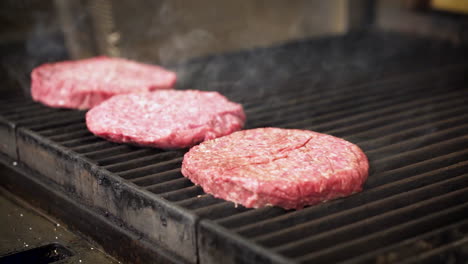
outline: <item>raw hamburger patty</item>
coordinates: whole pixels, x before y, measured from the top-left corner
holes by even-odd
[[[293,208],[297,209],[361,191],[363,182],[367,179],[369,166],[367,158],[360,148],[349,142],[339,138],[311,131],[274,128],[259,128],[236,132],[224,137],[204,142],[192,148],[184,157],[182,168],[182,173],[193,182],[200,185],[205,191],[217,197],[250,207],[256,208],[269,205],[275,205],[288,209]]]
[[[86,122],[89,130],[96,135],[115,142],[130,143],[167,149],[186,148],[205,140],[227,135],[242,128],[245,120],[245,115],[241,105],[230,101],[217,92],[206,92],[191,90],[182,91],[170,90],[140,93],[115,96],[89,111],[86,116]]]
[[[82,109],[92,108],[107,99],[115,95],[133,92],[151,91],[159,89],[164,89],[171,88],[174,84],[176,80],[176,74],[157,66],[138,63],[124,59],[104,57],[97,57],[89,59],[44,64],[34,69],[31,75],[32,81],[31,88],[31,92],[33,99],[51,107]]]

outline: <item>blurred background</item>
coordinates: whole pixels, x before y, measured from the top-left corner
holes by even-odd
[[[378,78],[382,75],[371,69],[394,58],[400,68],[400,62],[431,54],[438,63],[445,57],[465,57],[464,46],[468,38],[468,0],[333,0],[325,1],[293,0],[247,0],[227,1],[205,0],[192,1],[172,0],[147,1],[143,0],[1,0],[0,6],[0,90],[7,93],[29,93],[29,74],[32,69],[43,62],[84,58],[99,55],[118,56],[145,62],[159,64],[176,70],[179,74],[179,85],[197,88],[229,82],[234,85],[256,86],[256,80],[272,75],[289,76],[300,71],[301,67],[316,67],[321,76],[332,75],[336,77],[327,79],[342,79],[342,73],[357,70],[366,78]],[[295,54],[283,54],[280,60],[297,60],[294,66],[288,65],[286,69],[281,69],[282,61],[277,60],[277,53],[290,43],[303,43],[309,41],[308,45],[295,48]],[[218,54],[232,54],[241,51],[252,55],[235,68],[228,55],[220,62]],[[229,70],[238,72],[228,78],[219,72],[230,62]],[[276,51],[267,54],[260,51],[265,47],[276,47]],[[387,32],[398,32],[398,36]],[[381,71],[389,72],[388,68]]]

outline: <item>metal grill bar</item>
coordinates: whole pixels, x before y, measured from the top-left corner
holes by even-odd
[[[419,91],[415,89],[406,90],[403,88],[395,91],[391,89],[382,91],[380,90],[373,90],[369,92],[360,94],[359,91],[348,90],[348,94],[337,97],[326,97],[324,98],[319,95],[311,101],[305,101],[301,98],[297,100],[302,104],[297,105],[298,102],[294,100],[284,102],[282,106],[283,111],[277,111],[276,107],[264,109],[264,113],[258,113],[252,118],[248,120],[257,126],[279,126],[297,121],[303,121],[303,119],[308,117],[326,114],[335,113],[335,116],[339,114],[346,114],[350,115],[360,113],[365,113],[370,110],[387,106],[391,106],[397,103],[403,103],[415,98],[414,95]],[[439,88],[438,92],[437,90],[430,91],[436,95],[445,92]],[[427,89],[426,84],[421,87],[415,86],[421,89]],[[247,114],[250,114],[248,109]]]
[[[468,230],[468,220],[463,220],[454,224],[443,227],[403,241],[399,243],[377,250],[368,252],[368,253],[344,261],[343,264],[371,263],[375,263],[377,261],[383,261],[395,263],[400,262],[409,256],[413,256],[417,252],[433,251],[434,248],[443,245],[447,240],[450,241],[466,234],[466,230]],[[454,235],[454,230],[460,234]]]
[[[452,121],[451,117],[458,118],[464,118],[464,114],[468,109],[468,107],[464,105],[458,106],[455,105],[447,109],[432,109],[433,111],[429,112],[425,112],[415,115],[410,118],[394,122],[358,133],[354,133],[346,138],[354,142],[361,144],[365,144],[374,140],[378,140],[382,137],[389,135],[396,135],[401,132],[406,131],[414,126],[414,130],[423,126],[429,126],[437,127],[441,124]]]
[[[40,108],[38,109],[34,109],[34,112],[32,113],[29,111],[28,111],[24,113],[20,113],[16,112],[8,114],[3,114],[3,117],[15,122],[20,121],[23,119],[30,119],[34,117],[41,117],[45,115],[46,114],[57,112],[57,110],[56,109],[44,108]]]
[[[432,142],[437,142],[438,138],[443,134],[455,136],[458,135],[458,131],[465,129],[463,125],[450,129],[451,128],[443,129],[446,127],[450,127],[450,125],[455,125],[455,123],[450,123],[454,120],[446,120],[439,123],[439,126],[432,126],[430,125],[413,128],[407,128],[395,133],[383,134],[381,138],[377,136],[373,139],[359,142],[357,139],[357,144],[367,151],[373,151],[373,153],[382,156],[379,152],[379,150],[385,151],[386,150],[392,149],[392,142],[398,142],[400,147],[407,147],[420,146],[424,143],[425,144]],[[453,119],[458,119],[459,123],[463,123],[465,118],[464,116]],[[438,130],[438,129],[442,129],[434,135],[430,133]]]
[[[365,131],[391,123],[402,119],[411,118],[415,115],[419,115],[424,113],[425,109],[421,109],[420,111],[406,111],[403,113],[397,113],[375,120],[372,119],[365,121],[365,119],[357,121],[357,124],[348,126],[343,128],[328,130],[327,133],[338,135],[347,135],[355,133],[359,133]],[[435,111],[443,110],[450,106],[446,103],[441,104],[434,104]],[[460,106],[458,104],[464,104],[463,100],[454,100],[452,107]],[[438,107],[442,105],[442,107]]]
[[[271,107],[259,107],[246,110],[247,115],[254,117],[248,120],[259,126],[264,126],[266,123],[274,125],[297,120],[301,120],[302,117],[311,112],[316,114],[316,111],[321,109],[323,106],[327,106],[326,112],[331,112],[346,109],[356,104],[356,94],[349,92],[346,96],[341,96],[338,98],[333,98],[324,97],[320,94],[313,97],[299,98],[295,100],[289,100],[273,106]],[[390,93],[379,93],[368,95],[357,100],[362,104],[366,104],[366,107],[372,107],[368,104],[380,100],[388,99],[389,102],[380,101],[381,104],[393,104],[392,100],[401,100],[404,98],[396,97],[389,97]],[[407,97],[410,94],[406,94]]]
[[[462,149],[462,150],[422,161],[392,170],[388,170],[383,172],[377,173],[372,177],[370,177],[366,183],[366,188],[372,188],[395,181],[402,178],[406,175],[414,175],[420,173],[424,173],[432,171],[436,171],[442,168],[447,167],[462,161],[466,160],[466,156],[468,153],[468,149]]]
[[[368,153],[377,155],[382,156],[392,157],[392,155],[396,153],[400,153],[405,150],[410,148],[410,146],[414,146],[427,145],[437,143],[445,140],[448,138],[455,138],[465,136],[468,128],[468,124],[465,125],[461,125],[454,127],[441,130],[440,131],[419,137],[408,137],[408,139],[398,141],[398,143],[377,148],[373,150],[368,150]],[[411,149],[417,149],[416,147]]]
[[[439,182],[411,190],[404,193],[400,193],[381,200],[371,202],[361,206],[354,207],[353,209],[340,212],[336,215],[332,215],[289,228],[257,237],[253,237],[255,241],[263,245],[271,247],[283,244],[298,239],[302,237],[315,235],[314,229],[324,231],[333,229],[343,225],[349,223],[365,219],[373,215],[375,215],[410,204],[415,200],[423,200],[429,197],[442,194],[446,192],[446,188],[459,184],[461,185],[467,183],[467,177],[464,176],[446,179]],[[458,168],[458,174],[468,169],[468,163],[461,168]],[[414,181],[405,184],[415,184]],[[408,196],[413,198],[407,201]]]
[[[98,156],[93,160],[96,160],[99,165],[103,166],[115,164],[126,161],[130,159],[134,159],[146,155],[150,155],[156,151],[150,148],[140,148],[134,147],[132,148],[128,146],[125,148],[115,148],[103,150],[103,152],[99,152],[89,153],[85,155],[92,158],[94,156]]]
[[[376,134],[373,138],[365,141],[359,140],[354,141],[361,147],[367,150],[372,150],[389,142],[399,142],[399,140],[404,140],[404,139],[416,136],[420,136],[431,133],[435,130],[443,129],[452,127],[464,122],[468,121],[468,117],[464,115],[462,115],[449,118],[445,118],[439,121],[433,119],[434,122],[430,122],[415,126],[411,128],[392,133],[386,134],[380,133],[380,136]],[[453,112],[451,110],[450,114],[453,116]],[[413,123],[415,122],[415,119],[412,119]]]
[[[371,217],[361,221],[310,237],[282,245],[274,249],[287,256],[300,257],[302,261],[303,259],[311,260],[324,253],[330,251],[333,247],[337,247],[336,242],[344,243],[344,241],[352,240],[358,238],[363,239],[368,234],[376,233],[386,231],[387,233],[391,226],[399,227],[397,225],[418,217],[425,218],[430,218],[430,212],[437,212],[433,215],[439,215],[442,210],[463,202],[462,208],[466,208],[468,205],[467,201],[468,195],[466,192],[468,188],[458,190],[418,203],[410,205],[379,215]],[[464,213],[460,216],[466,216]]]
[[[463,250],[468,244],[468,237],[464,237],[447,245],[437,248],[431,251],[408,259],[401,263],[409,264],[407,263],[427,263],[436,262],[441,260],[440,255],[445,254],[450,254],[453,256],[455,251],[462,252],[453,257],[451,258],[446,257],[445,259],[452,259],[456,263],[461,263],[468,258],[468,254]]]
[[[153,174],[148,175],[143,177],[132,179],[130,181],[140,186],[147,186],[157,184],[168,181],[176,179],[183,177],[180,168],[175,168],[177,169],[169,170],[164,172]]]
[[[93,135],[88,135],[77,139],[72,139],[59,142],[62,145],[66,147],[72,148],[78,146],[82,146],[86,144],[98,142],[100,142],[103,140]]]
[[[38,131],[39,134],[45,137],[49,137],[57,135],[61,135],[65,133],[68,133],[73,132],[79,130],[87,130],[86,124],[83,122],[79,122],[74,124],[58,127],[53,127],[51,128]]]
[[[236,205],[231,202],[222,201],[224,202],[220,203],[219,203],[201,208],[195,209],[195,213],[201,217],[209,219],[215,219],[220,217],[224,217],[232,215],[249,210],[249,209],[246,208],[242,206]]]
[[[417,96],[411,94],[406,97],[400,98],[390,98],[388,104],[380,104],[380,102],[376,102],[369,107],[368,105],[361,105],[357,104],[353,101],[351,101],[353,107],[350,107],[333,112],[334,111],[328,111],[329,107],[337,107],[332,105],[328,105],[324,108],[320,109],[322,112],[315,113],[315,114],[312,118],[304,119],[294,122],[288,122],[279,124],[280,126],[287,127],[303,127],[309,124],[319,123],[321,125],[320,130],[330,130],[337,127],[334,124],[345,121],[349,124],[353,124],[360,119],[367,120],[376,116],[375,112],[368,112],[372,110],[377,110],[379,114],[393,113],[407,109],[411,109],[411,106],[425,105],[433,100],[440,101],[444,100],[436,95],[422,98],[416,101]],[[448,99],[461,95],[461,92],[451,92],[453,93],[442,95]],[[395,105],[398,101],[399,105]],[[352,117],[349,121],[348,117]],[[327,123],[321,123],[323,122],[329,122]]]
[[[119,172],[118,174],[122,177],[126,179],[134,179],[140,177],[145,176],[156,173],[170,170],[174,169],[179,168],[181,163],[182,163],[183,157],[180,157],[158,163],[153,165],[149,165],[133,169],[131,169]]]
[[[366,121],[374,119],[378,122],[380,122],[380,117],[385,117],[390,114],[405,116],[409,117],[412,112],[423,111],[422,107],[430,103],[433,104],[437,104],[436,107],[442,104],[448,105],[451,103],[450,99],[457,98],[454,103],[462,103],[464,99],[458,99],[464,95],[458,91],[440,96],[435,96],[423,98],[415,100],[409,100],[400,104],[391,104],[387,107],[378,107],[376,104],[376,108],[363,113],[350,116],[349,113],[344,113],[346,118],[330,121],[313,126],[306,126],[307,129],[314,129],[318,131],[329,131],[340,128],[344,126],[354,125],[358,122]],[[309,123],[309,124],[317,122],[317,120],[306,120],[301,123]],[[288,123],[285,127],[291,127]],[[297,124],[295,126],[303,127]]]
[[[396,87],[400,88],[404,86],[416,90],[418,86],[424,87],[427,91],[427,84],[432,85],[447,86],[447,83],[465,82],[463,75],[466,71],[465,65],[461,64],[455,65],[441,66],[434,70],[406,73],[400,73],[397,77],[383,78],[376,80],[370,81],[360,84],[348,85],[333,87],[333,89],[323,89],[319,91],[321,96],[326,97],[336,97],[344,95],[342,94],[354,93],[358,95],[360,91],[364,91],[367,96],[370,90],[377,90],[385,93],[391,87]],[[316,95],[312,95],[308,89],[303,89],[308,82],[310,71],[303,76],[299,75],[294,78],[292,78],[301,89],[292,91],[282,91],[281,96],[271,95],[265,98],[249,100],[243,103],[244,107],[248,109],[252,108],[252,113],[262,109],[266,106],[277,106],[291,100],[298,101],[309,100],[316,97]],[[287,107],[291,104],[283,104],[281,110]],[[412,85],[408,86],[409,81]],[[445,78],[440,78],[441,75]]]
[[[370,188],[366,191],[355,195],[350,199],[333,201],[329,203],[314,207],[309,207],[299,211],[291,211],[277,217],[264,220],[265,221],[256,221],[253,217],[250,223],[239,227],[233,230],[242,235],[248,237],[261,237],[269,234],[274,235],[276,231],[281,232],[291,227],[297,226],[334,213],[341,212],[345,214],[347,210],[352,209],[356,207],[363,206],[370,202],[378,201],[396,194],[407,192],[415,188],[419,188],[431,183],[436,182],[452,177],[452,173],[463,173],[467,165],[465,161],[460,164],[446,166],[439,169],[432,168],[422,174],[413,176],[408,178],[407,174],[412,175],[411,173],[394,173],[400,177],[394,176],[392,180],[385,184],[378,187]],[[456,163],[457,159],[452,161],[452,155],[444,159],[450,164]],[[463,152],[459,153],[459,157],[464,157],[468,150],[464,150]],[[463,162],[467,159],[460,158]],[[294,222],[289,220],[294,218]]]
[[[362,237],[346,244],[335,246],[321,252],[309,254],[296,259],[302,263],[316,263],[322,261],[338,261],[358,253],[366,252],[366,250],[371,250],[375,247],[369,247],[369,245],[378,245],[379,247],[384,246],[396,241],[429,231],[435,228],[451,223],[467,217],[466,213],[468,208],[468,203],[464,203],[457,206],[450,207],[440,206],[440,211],[408,222],[385,230],[380,233]],[[335,250],[340,250],[340,254],[338,257]],[[458,198],[454,193],[454,197]]]
[[[156,153],[151,155],[146,155],[142,157],[141,156],[134,159],[129,159],[124,162],[120,162],[116,164],[111,164],[103,167],[112,172],[122,172],[152,164],[161,162],[166,160],[170,160],[181,156],[183,153],[175,151],[168,152],[154,151]]]
[[[332,134],[338,136],[352,135],[353,132],[359,133],[363,131],[371,130],[372,129],[398,120],[401,118],[412,118],[411,115],[414,114],[418,115],[423,113],[412,113],[398,114],[388,118],[383,118],[383,120],[376,121],[372,120],[365,122],[359,122],[361,123],[353,126],[350,126],[346,129],[340,129],[329,131],[327,131],[327,133]],[[456,108],[456,102],[455,104],[454,108],[455,106]]]
[[[259,223],[265,220],[273,219],[278,216],[284,215],[287,213],[284,209],[276,207],[265,207],[254,210],[250,210],[227,217],[219,218],[216,222],[225,227],[234,229],[241,226],[248,227],[247,225],[255,222]]]
[[[80,153],[84,156],[88,158],[94,160],[95,163],[100,164],[101,160],[100,157],[105,156],[104,160],[108,158],[107,154],[108,155],[119,155],[126,150],[127,150],[132,147],[131,146],[125,145],[112,145],[108,146],[104,146],[104,147],[100,149],[95,150],[97,149],[92,148],[87,151],[86,150]]]
[[[209,206],[223,202],[223,200],[221,199],[216,198],[211,195],[207,194],[203,194],[205,195],[201,195],[187,199],[177,202],[178,205],[184,207],[188,209],[196,209],[201,207],[202,206],[204,207]]]
[[[87,128],[80,128],[72,132],[58,135],[54,136],[50,136],[49,139],[56,142],[63,142],[89,136],[90,135],[92,135],[93,134],[89,132]]]
[[[41,130],[44,123],[48,123],[48,125],[55,124],[49,121],[52,120],[59,122],[66,122],[72,120],[76,121],[77,120],[84,120],[83,112],[71,111],[55,111],[41,115],[41,117],[30,117],[32,118],[27,117],[23,118],[16,122],[18,126],[19,125],[24,126],[29,126],[33,130]]]
[[[115,143],[114,143],[100,139],[96,142],[94,142],[83,144],[75,147],[69,148],[76,152],[80,154],[89,154],[90,152],[94,152],[103,150],[106,148],[113,148],[111,147],[119,146],[119,144]]]
[[[48,121],[48,119],[42,120],[41,119],[42,123],[37,120],[31,121],[38,124],[36,125],[32,125],[24,123],[21,125],[27,125],[30,130],[39,132],[59,127],[64,127],[74,125],[79,122],[83,122],[84,121],[84,117],[80,114],[77,116],[64,116],[64,120],[59,120],[57,121],[44,123],[44,121]]]
[[[192,185],[192,186],[181,189],[163,193],[161,196],[162,197],[170,201],[176,202],[182,200],[204,194],[203,189],[199,186]]]
[[[389,157],[383,157],[373,162],[373,169],[370,171],[375,171],[379,170],[381,171],[394,169],[427,159],[433,158],[442,155],[461,150],[466,148],[468,141],[468,136],[463,136],[456,138],[447,140],[434,144],[419,148]]]
[[[193,184],[188,179],[183,177],[184,178],[179,178],[161,183],[155,184],[149,186],[145,186],[144,188],[156,194],[159,194],[168,192],[191,186],[193,186]]]

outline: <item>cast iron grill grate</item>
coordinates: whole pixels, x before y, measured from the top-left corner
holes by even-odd
[[[364,85],[346,86],[314,92],[275,94],[262,101],[245,102],[244,106],[248,117],[247,128],[270,126],[309,129],[342,137],[360,146],[368,156],[371,164],[370,176],[362,192],[345,199],[341,199],[295,211],[288,211],[278,208],[249,209],[210,196],[181,175],[180,168],[185,150],[167,151],[113,143],[96,137],[87,131],[83,111],[58,110],[22,100],[2,104],[0,115],[18,126],[22,126],[55,143],[104,170],[123,178],[128,182],[167,200],[200,217],[202,226],[198,235],[200,260],[211,258],[204,255],[211,238],[219,235],[211,227],[219,227],[223,236],[235,235],[242,245],[238,252],[249,252],[249,242],[259,246],[269,253],[281,256],[281,260],[296,261],[301,263],[345,261],[351,263],[380,261],[384,263],[407,262],[436,259],[442,256],[455,258],[466,253],[468,217],[468,86],[464,74],[468,68],[462,65]],[[296,81],[306,86],[306,79]]]

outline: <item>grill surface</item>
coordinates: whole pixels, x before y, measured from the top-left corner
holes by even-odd
[[[303,85],[303,91],[274,91],[261,100],[248,100],[231,93],[231,98],[243,101],[248,120],[247,128],[269,126],[308,129],[341,137],[359,145],[369,157],[371,170],[363,192],[341,199],[295,211],[288,211],[278,208],[247,209],[205,194],[200,187],[194,185],[179,172],[184,151],[168,151],[111,143],[96,137],[87,131],[84,121],[84,112],[52,109],[24,100],[10,100],[0,107],[1,122],[8,132],[10,143],[2,142],[3,152],[45,175],[57,174],[49,177],[98,211],[119,203],[110,201],[114,195],[123,203],[141,213],[142,208],[153,208],[158,214],[147,214],[154,223],[140,223],[121,212],[121,208],[107,208],[102,213],[123,221],[138,232],[144,232],[144,225],[164,226],[167,230],[163,234],[177,233],[180,237],[173,240],[153,234],[153,239],[167,247],[181,245],[182,250],[193,247],[196,252],[186,253],[177,252],[187,260],[195,253],[201,263],[215,263],[222,259],[224,263],[244,262],[307,263],[342,262],[349,263],[409,263],[447,260],[460,261],[468,257],[468,83],[467,79],[468,65],[455,64],[360,84],[338,85],[330,89],[316,89],[314,85],[307,87],[309,79],[302,73],[296,73],[294,85]],[[94,178],[88,175],[94,175],[97,180],[89,194],[75,184]],[[68,172],[80,181],[65,179],[56,170]],[[85,201],[99,196],[110,198],[106,201]],[[18,152],[11,150],[12,141],[18,145]],[[52,164],[50,171],[44,164]],[[172,221],[177,222],[171,230]]]

